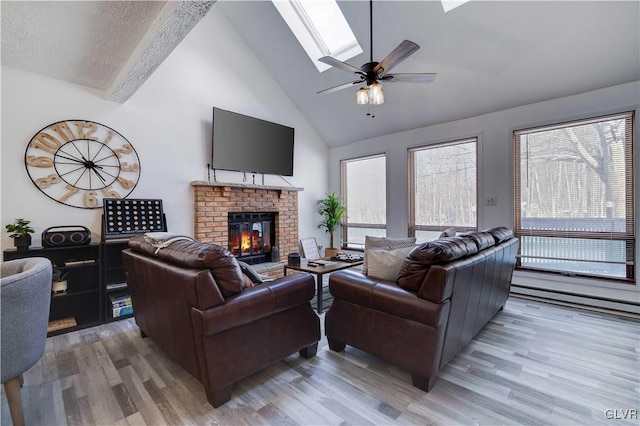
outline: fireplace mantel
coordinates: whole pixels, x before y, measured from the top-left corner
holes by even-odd
[[[303,191],[304,189],[299,187],[285,186],[265,185],[261,185],[241,183],[235,183],[203,181],[191,181],[191,186],[219,187],[240,188],[246,188],[260,190],[268,190],[291,191]]]

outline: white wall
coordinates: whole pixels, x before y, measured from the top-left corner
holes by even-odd
[[[31,220],[36,232],[33,245],[40,246],[40,233],[47,227],[58,225],[84,225],[92,230],[94,241],[99,241],[101,210],[77,209],[54,202],[38,190],[30,180],[24,167],[24,153],[28,142],[39,129],[60,120],[81,119],[99,122],[115,129],[127,138],[136,149],[141,162],[141,177],[138,185],[131,194],[130,198],[162,198],[170,231],[193,236],[193,192],[189,182],[196,180],[206,180],[210,153],[212,110],[214,106],[294,127],[296,132],[294,177],[286,178],[293,186],[305,188],[299,195],[299,221],[300,237],[316,237],[321,245],[328,237],[316,227],[321,218],[315,211],[315,200],[322,198],[328,187],[328,148],[214,5],[212,9],[136,93],[123,105],[107,101],[104,92],[12,69],[2,66],[1,194],[0,221],[2,228],[2,249],[12,247],[13,243],[3,226],[21,216]],[[242,173],[218,172],[218,180],[224,182],[242,182]],[[277,176],[266,176],[265,184],[287,186],[286,182]]]
[[[640,129],[638,122],[638,110],[640,103],[640,81],[590,92],[509,109],[467,119],[412,130],[356,142],[344,147],[332,148],[330,152],[330,190],[340,191],[340,160],[384,152],[387,154],[387,235],[394,237],[406,236],[408,231],[407,148],[475,136],[479,138],[479,195],[479,230],[497,226],[514,227],[513,130],[622,111],[636,110],[636,129]],[[515,273],[513,283],[520,282],[529,286],[552,288],[562,287],[564,291],[622,300],[640,302],[640,294],[637,286],[566,277],[562,277],[562,283],[546,279],[540,274],[527,274]],[[490,196],[497,196],[497,206],[484,206],[482,200]],[[639,165],[636,154],[636,194],[640,193]],[[634,147],[637,154],[638,137],[636,132]],[[636,196],[636,212],[640,197]],[[640,270],[636,262],[636,278]],[[637,247],[636,260],[640,252]]]

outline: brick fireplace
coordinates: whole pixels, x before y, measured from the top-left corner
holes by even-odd
[[[303,188],[271,186],[264,186],[245,184],[198,181],[190,183],[194,190],[194,219],[195,227],[194,236],[198,241],[214,243],[229,248],[229,215],[241,212],[254,213],[268,212],[273,213],[274,230],[275,234],[274,239],[275,246],[279,249],[280,259],[285,259],[289,252],[298,252],[298,192]]]

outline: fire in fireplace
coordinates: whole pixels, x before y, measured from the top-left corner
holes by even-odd
[[[231,253],[246,263],[253,264],[264,262],[269,262],[271,258],[270,254],[275,240],[275,213],[263,212],[248,213],[248,212],[228,213],[228,248]]]

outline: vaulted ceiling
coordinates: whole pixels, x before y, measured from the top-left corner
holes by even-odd
[[[329,146],[336,146],[372,137],[478,115],[512,107],[640,80],[640,1],[472,1],[445,14],[439,1],[373,1],[374,59],[379,61],[405,38],[416,43],[422,48],[395,68],[394,72],[434,72],[439,75],[432,84],[384,83],[385,104],[374,109],[375,118],[366,117],[367,106],[358,106],[354,99],[358,86],[319,96],[316,91],[354,80],[353,75],[337,69],[318,72],[270,1],[220,1],[216,2],[2,2],[2,64],[105,90],[112,100],[124,102],[146,79],[205,13],[222,13]],[[339,5],[365,52],[347,62],[357,67],[369,61],[369,7],[366,1],[340,1]]]

